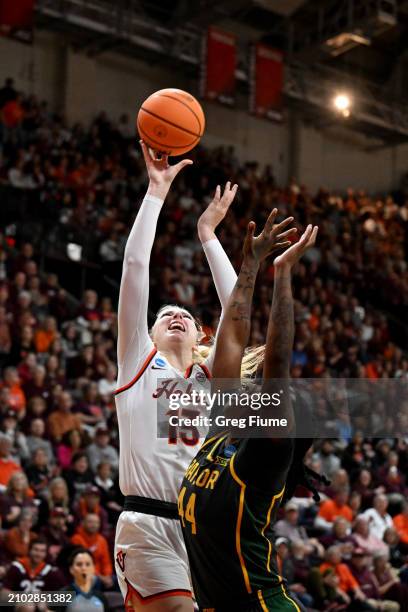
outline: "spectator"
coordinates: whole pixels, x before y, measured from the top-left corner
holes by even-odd
[[[367,554],[372,555],[378,551],[387,551],[388,548],[384,541],[379,539],[374,533],[371,533],[368,521],[364,515],[360,515],[356,519],[353,530],[352,538],[356,546]]]
[[[112,465],[108,462],[101,462],[98,466],[94,482],[101,494],[101,504],[107,510],[109,518],[109,522],[114,525],[116,524],[119,514],[123,509],[123,497],[121,493],[117,482],[112,479]]]
[[[98,610],[101,612],[109,612],[109,605],[103,593],[97,587],[96,567],[95,566],[93,555],[87,548],[78,548],[72,554],[69,560],[69,570],[73,579],[70,585],[61,590],[63,591],[74,592],[74,599],[70,604],[61,608],[68,612],[81,612],[84,610]],[[62,610],[59,605],[55,610]]]
[[[80,417],[72,413],[71,410],[73,403],[71,395],[69,392],[63,391],[60,396],[57,410],[53,411],[48,418],[48,425],[51,435],[55,442],[59,442],[64,434],[69,431],[74,429],[81,430],[82,426]]]
[[[109,588],[113,585],[112,576],[113,568],[111,563],[108,545],[106,539],[99,533],[100,527],[100,519],[98,515],[94,514],[87,514],[83,520],[81,526],[77,528],[76,532],[71,539],[72,543],[89,549],[94,558],[95,564],[95,573],[102,581],[105,587]]]
[[[332,528],[332,524],[337,517],[344,517],[350,524],[353,519],[353,513],[350,507],[347,503],[349,496],[349,489],[346,487],[342,487],[335,492],[334,499],[328,499],[321,503],[315,523],[316,527],[322,528],[326,530],[326,531]]]
[[[343,560],[349,559],[353,548],[353,541],[350,532],[350,523],[340,515],[333,522],[331,532],[321,537],[320,541],[326,549],[332,546],[338,546],[341,551]]]
[[[47,460],[50,465],[54,464],[55,460],[52,448],[50,441],[44,438],[45,430],[45,424],[43,419],[39,418],[36,418],[31,421],[30,428],[30,435],[26,439],[28,450],[31,455],[34,455],[35,451],[40,448],[43,449],[47,457]]]
[[[318,454],[318,458],[321,463],[323,473],[327,475],[327,478],[331,479],[335,473],[339,470],[341,463],[339,458],[334,453],[333,443],[329,440],[324,440],[322,444],[320,452]]]
[[[87,452],[91,469],[95,474],[99,464],[104,461],[106,461],[110,463],[114,471],[117,472],[119,467],[119,456],[117,451],[113,446],[109,444],[110,434],[108,428],[101,426],[96,429],[94,442],[89,445]]]
[[[48,316],[45,319],[43,326],[38,329],[35,334],[35,340],[36,352],[41,353],[46,353],[49,349],[51,345],[57,337],[57,327],[56,318]]]
[[[356,580],[367,599],[367,603],[375,610],[383,610],[389,612],[399,612],[400,609],[398,604],[393,601],[383,599],[379,590],[377,580],[373,572],[369,569],[371,562],[371,556],[361,548],[355,548],[353,552],[350,565],[350,569],[352,574]]]
[[[386,529],[393,526],[393,522],[391,516],[387,513],[388,501],[387,497],[382,494],[377,494],[374,498],[373,507],[365,511],[363,515],[368,522],[370,534],[376,537],[380,540],[382,540]]]
[[[6,532],[4,540],[4,546],[7,552],[13,560],[19,557],[23,557],[27,556],[31,543],[36,539],[37,535],[32,529],[33,525],[33,517],[31,509],[26,509],[21,511],[14,527],[10,527]]]
[[[405,552],[408,553],[408,501],[404,501],[401,512],[393,517],[393,521],[395,529],[399,536],[401,542],[404,546]]]
[[[29,455],[25,435],[19,430],[18,419],[15,410],[10,410],[3,416],[2,423],[2,431],[9,439],[12,445],[11,451],[13,455],[18,457],[23,460],[27,459]]]
[[[291,542],[296,541],[301,541],[304,545],[307,554],[316,553],[320,556],[323,556],[324,552],[324,548],[316,538],[309,538],[307,534],[306,529],[298,524],[299,520],[299,512],[297,504],[293,500],[289,500],[285,506],[285,511],[284,518],[278,521],[275,525],[275,533],[277,537],[282,537]]]
[[[26,399],[20,383],[17,369],[13,367],[9,367],[4,370],[4,386],[8,391],[8,398],[10,407],[15,411],[19,420],[22,420],[25,414],[26,403]]]
[[[387,528],[384,534],[384,543],[387,545],[391,564],[395,568],[401,568],[404,564],[406,549],[405,545],[401,542],[398,534],[396,530],[392,528]]]
[[[89,468],[89,464],[87,456],[84,452],[80,451],[72,456],[71,467],[65,472],[71,499],[76,501],[77,498],[84,492],[86,488],[92,485],[93,477],[92,471]]]
[[[20,465],[15,462],[12,458],[10,453],[11,449],[11,443],[8,437],[0,433],[0,491],[5,489],[8,484],[11,477],[15,472],[21,471]]]
[[[84,396],[83,401],[80,402],[75,409],[75,412],[79,417],[84,426],[89,426],[89,429],[101,422],[103,419],[103,413],[100,400],[98,393],[98,387],[96,383],[92,382],[84,386]]]
[[[57,508],[62,508],[65,512],[67,516],[67,521],[72,522],[73,518],[70,514],[70,503],[68,487],[66,481],[61,477],[55,477],[50,483],[46,497],[41,501],[39,512],[39,522],[42,526],[46,524],[52,511]]]
[[[383,552],[379,552],[374,555],[374,574],[377,580],[379,591],[382,597],[392,601],[397,602],[400,606],[400,612],[408,612],[408,586],[401,583],[399,579],[393,571],[388,559],[388,554]]]
[[[113,363],[109,363],[109,364],[106,370],[106,376],[100,379],[98,385],[98,391],[101,397],[106,404],[112,402],[114,391],[116,390],[117,384],[116,380],[117,378],[117,368]]]
[[[3,594],[9,592],[25,592],[54,591],[60,589],[62,585],[62,577],[58,570],[46,562],[47,556],[47,544],[43,539],[38,538],[29,543],[28,556],[25,556],[12,563],[3,581]]]
[[[44,494],[48,486],[52,476],[52,470],[48,460],[47,454],[43,448],[37,448],[33,454],[31,463],[28,464],[26,468],[26,474],[32,488],[37,497]]]
[[[338,579],[338,588],[343,596],[346,603],[354,602],[353,609],[368,609],[357,603],[361,602],[365,602],[367,598],[361,590],[357,581],[346,564],[341,561],[341,549],[337,546],[331,546],[326,552],[325,561],[320,566],[320,572],[322,575],[329,570],[333,570]]]
[[[372,505],[373,499],[375,494],[373,486],[371,472],[367,469],[362,469],[359,473],[357,477],[357,481],[353,485],[353,490],[361,494],[362,502],[362,510],[366,510]]]
[[[49,387],[46,381],[46,368],[42,365],[37,365],[34,369],[33,375],[31,379],[24,385],[24,392],[27,398],[29,399],[33,397],[42,397],[46,402],[49,396]]]
[[[78,522],[80,522],[89,514],[97,514],[100,520],[100,531],[104,536],[109,536],[110,532],[108,526],[108,516],[106,510],[101,504],[101,495],[98,487],[94,485],[89,485],[80,496],[77,504],[75,504],[74,509]]]
[[[12,474],[8,483],[6,491],[3,495],[1,501],[1,514],[4,526],[12,526],[16,524],[23,509],[30,509],[33,513],[35,509],[32,492],[29,487],[27,478],[24,472],[19,471]]]
[[[58,463],[63,469],[67,469],[70,467],[72,460],[74,454],[84,449],[84,441],[85,437],[81,431],[77,429],[73,429],[64,433],[62,437],[61,442],[57,447],[56,451],[57,455]]]
[[[48,547],[48,552],[50,559],[54,562],[57,560],[58,556],[63,548],[69,545],[69,538],[67,534],[68,530],[68,526],[67,522],[68,518],[66,510],[62,507],[55,507],[50,513],[47,523],[41,530],[42,537],[46,540]]]

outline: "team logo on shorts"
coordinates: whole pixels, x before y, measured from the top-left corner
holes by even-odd
[[[195,375],[195,379],[199,382],[201,383],[206,381],[207,379],[204,373],[205,372],[200,371]]]
[[[125,570],[125,561],[126,553],[125,553],[121,550],[119,550],[116,556],[116,559],[117,563],[123,573]]]

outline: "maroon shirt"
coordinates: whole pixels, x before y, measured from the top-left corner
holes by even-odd
[[[39,564],[34,570],[31,569],[28,558],[22,558],[13,562],[7,572],[3,580],[3,587],[11,591],[23,591],[27,592],[50,591],[54,591],[58,590],[64,585],[64,581],[59,571],[55,568],[48,564],[44,563]]]

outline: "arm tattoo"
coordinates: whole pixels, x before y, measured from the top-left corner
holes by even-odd
[[[267,340],[265,359],[265,370],[270,378],[289,378],[290,362],[294,339],[294,313],[291,280],[291,276],[289,272],[285,274],[277,274],[275,279],[272,306],[268,325]]]
[[[235,286],[233,291],[221,325],[220,333],[228,334],[229,338],[234,340],[244,350],[249,340],[252,299],[258,268],[257,264],[253,264],[244,260]]]

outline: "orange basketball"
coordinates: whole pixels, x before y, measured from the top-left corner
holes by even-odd
[[[183,154],[189,151],[198,144],[203,134],[205,126],[205,118],[201,105],[191,94],[179,89],[170,88],[157,91],[144,101],[137,116],[137,128],[140,136],[149,147],[157,151],[169,154],[174,156]]]

